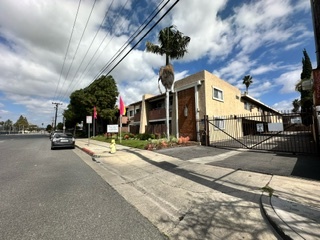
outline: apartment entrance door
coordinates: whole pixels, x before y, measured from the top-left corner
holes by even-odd
[[[192,142],[197,140],[196,131],[196,125],[195,104],[195,91],[193,87],[192,88],[186,89],[178,92],[178,112],[177,117],[178,115],[179,136],[187,137],[188,136]]]

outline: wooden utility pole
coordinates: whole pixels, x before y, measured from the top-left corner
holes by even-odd
[[[62,105],[62,103],[52,102],[52,104],[55,104],[55,111],[56,109],[55,113],[54,126],[54,130],[56,130],[56,123],[57,119],[58,105]]]

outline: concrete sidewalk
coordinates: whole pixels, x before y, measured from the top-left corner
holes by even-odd
[[[76,146],[85,152],[76,151],[102,178],[116,190],[143,215],[171,239],[311,239],[320,239],[320,182],[288,177],[270,175],[213,166],[182,160],[152,151],[143,150],[116,145],[118,151],[114,154],[109,154],[109,144],[89,139],[76,139]]]

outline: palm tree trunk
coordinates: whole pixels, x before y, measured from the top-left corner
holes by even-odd
[[[169,122],[169,91],[170,90],[166,89],[166,124],[167,138],[168,143],[170,140]]]
[[[169,65],[170,61],[169,63],[169,55],[166,54],[166,65]]]

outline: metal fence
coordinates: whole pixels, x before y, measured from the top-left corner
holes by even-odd
[[[279,152],[314,154],[318,153],[316,133],[313,123],[312,125],[313,119],[312,113],[301,113],[284,112],[280,113],[261,113],[246,115],[237,115],[223,116],[207,118],[207,127],[209,131],[208,141],[211,146],[237,148],[241,148]]]

